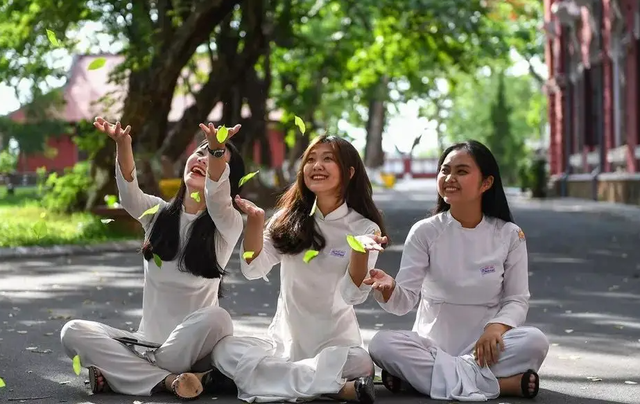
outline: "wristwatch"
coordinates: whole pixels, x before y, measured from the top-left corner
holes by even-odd
[[[211,149],[211,148],[207,146],[208,152],[212,155],[217,158],[220,158],[224,156],[226,150],[225,148],[217,149]]]

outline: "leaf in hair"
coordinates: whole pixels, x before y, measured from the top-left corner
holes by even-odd
[[[48,29],[46,29],[47,36],[49,41],[53,46],[58,47],[60,46],[59,41],[58,41],[54,32]]]
[[[157,213],[160,206],[159,204],[158,204],[150,208],[143,212],[141,216],[137,219],[143,219],[141,218],[147,215],[152,215],[156,213]]]
[[[6,385],[3,379],[1,377],[0,379],[0,388],[6,387]]]
[[[109,218],[107,219],[101,219],[101,222],[104,224],[108,224],[115,221],[114,219]]]
[[[319,251],[315,250],[307,250],[304,255],[303,260],[304,262],[308,264],[309,262],[319,254]]]
[[[153,256],[153,258],[155,265],[159,268],[163,267],[162,266],[162,260],[158,255],[154,253]]]
[[[310,216],[313,216],[315,214],[317,207],[317,196],[314,201],[313,205],[310,212]]]
[[[88,70],[96,70],[102,68],[106,63],[106,59],[103,57],[99,57],[90,63],[88,67]]]
[[[239,187],[241,187],[242,186],[260,172],[258,171],[260,170],[253,172],[246,175],[241,178],[239,182]]]
[[[196,192],[192,192],[190,195],[191,198],[195,200],[195,201],[199,203],[201,200],[200,194],[197,190]]]
[[[302,134],[305,134],[306,129],[304,121],[299,117],[297,116],[295,116],[294,121],[295,125],[299,128]]]
[[[354,250],[362,253],[366,253],[364,247],[361,242],[356,239],[353,235],[347,235],[347,241],[350,247]]]
[[[228,129],[226,128],[227,127],[223,125],[217,130],[216,139],[217,139],[219,143],[223,143],[227,140],[228,134]]]
[[[81,370],[82,366],[81,365],[81,361],[79,355],[75,355],[72,361],[73,369],[76,375],[80,375]]]

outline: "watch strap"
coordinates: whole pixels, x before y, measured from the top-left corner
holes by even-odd
[[[224,148],[218,149],[212,149],[208,146],[207,145],[208,152],[212,155],[217,158],[219,158],[224,156],[226,150]]]

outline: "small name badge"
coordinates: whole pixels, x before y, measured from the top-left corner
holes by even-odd
[[[488,266],[481,268],[481,272],[483,275],[496,272],[495,271],[495,267],[493,266]]]
[[[330,251],[330,255],[332,256],[339,257],[343,257],[346,255],[346,251],[343,250],[333,249]]]

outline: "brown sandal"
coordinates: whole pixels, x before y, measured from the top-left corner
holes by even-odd
[[[183,373],[178,375],[171,384],[171,390],[175,396],[181,399],[188,400],[192,400],[198,398],[203,391],[203,386],[200,378],[193,373]]]
[[[89,378],[89,382],[91,389],[92,393],[96,394],[99,393],[109,392],[110,388],[105,378],[99,369],[93,366],[88,367]],[[101,377],[103,382],[101,384],[98,379]]]

